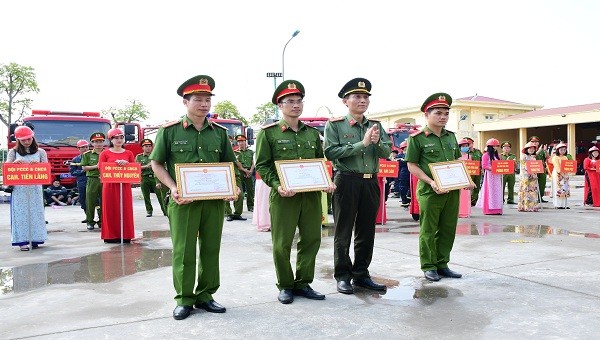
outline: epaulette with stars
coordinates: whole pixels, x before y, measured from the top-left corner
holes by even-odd
[[[181,120],[178,120],[174,121],[168,122],[162,125],[161,127],[165,128],[173,126],[181,122]]]
[[[413,137],[418,135],[424,132],[424,130],[421,130],[417,131],[411,134],[410,136]]]
[[[227,128],[217,123],[213,122],[211,122],[211,124],[221,128],[225,130],[229,130]]]
[[[328,121],[333,122],[343,121],[346,118],[343,116],[341,117],[332,118]]]
[[[277,126],[278,124],[278,122],[275,122],[264,126],[262,126],[262,129],[271,128],[269,127]]]

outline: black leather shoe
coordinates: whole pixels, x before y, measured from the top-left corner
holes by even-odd
[[[146,216],[147,217],[152,217],[152,212],[148,212]]]
[[[337,291],[344,294],[352,294],[354,293],[352,285],[350,284],[350,280],[343,280],[337,282]]]
[[[240,215],[232,215],[232,219],[235,220],[239,220],[244,221],[248,219],[243,217]]]
[[[194,305],[196,308],[200,309],[204,309],[209,312],[214,313],[225,313],[227,309],[215,301],[211,300],[203,303],[198,303]]]
[[[182,320],[188,317],[193,309],[192,306],[178,306],[174,309],[173,314],[173,318],[176,320]]]
[[[461,278],[462,276],[462,274],[460,274],[451,270],[448,268],[442,268],[437,270],[437,274],[442,277],[455,278]]]
[[[281,290],[278,296],[278,301],[282,303],[283,304],[289,304],[293,302],[294,301],[294,297],[293,293],[291,289],[285,289]]]
[[[87,220],[82,220],[81,223],[87,223]]]
[[[441,279],[436,270],[430,270],[429,271],[425,271],[424,274],[425,278],[430,281],[438,281]]]
[[[306,286],[306,287],[298,289],[294,289],[293,292],[294,295],[302,296],[308,299],[319,300],[324,300],[326,296],[314,290],[309,286]]]
[[[386,290],[387,286],[379,284],[375,282],[370,278],[363,278],[361,279],[354,279],[353,282],[354,285],[373,290],[382,291]]]
[[[94,230],[94,226],[93,224],[89,224],[88,222],[87,226],[87,230]]]
[[[253,208],[249,208],[248,210],[249,212],[253,212],[254,209]]]
[[[229,214],[226,218],[227,221],[233,221],[233,217],[230,215]]]

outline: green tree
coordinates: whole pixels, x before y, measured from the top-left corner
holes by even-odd
[[[222,101],[216,104],[213,109],[213,112],[218,113],[219,118],[228,119],[236,119],[241,121],[245,125],[249,124],[245,117],[240,114],[237,108],[234,104],[227,100],[226,101]]]
[[[253,115],[251,119],[251,123],[257,125],[264,125],[267,119],[275,117],[278,109],[276,105],[270,102],[261,105],[256,108],[257,112]]]
[[[107,117],[111,117],[114,123],[125,122],[138,122],[143,121],[148,119],[149,113],[143,104],[138,101],[134,100],[130,100],[130,103],[122,108],[109,107],[111,108],[101,111],[103,116]]]
[[[0,119],[7,127],[12,123],[20,119],[31,106],[32,100],[26,96],[27,94],[40,92],[37,84],[34,69],[28,66],[24,66],[14,63],[9,64],[0,64]],[[15,115],[16,119],[12,120]]]

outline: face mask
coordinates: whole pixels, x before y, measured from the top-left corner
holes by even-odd
[[[460,150],[461,152],[466,153],[469,151],[469,147],[461,147]]]

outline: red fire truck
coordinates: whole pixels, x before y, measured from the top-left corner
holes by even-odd
[[[392,142],[392,150],[398,150],[400,145],[403,141],[407,140],[410,135],[416,132],[418,132],[421,126],[420,125],[416,125],[405,123],[399,123],[393,128],[389,128],[387,132]]]
[[[110,121],[106,118],[102,118],[99,112],[67,112],[43,110],[32,110],[31,115],[23,118],[22,124],[28,126],[34,130],[36,140],[40,147],[46,151],[51,168],[51,174],[53,178],[59,178],[63,186],[70,187],[74,186],[76,180],[69,174],[69,165],[71,161],[79,152],[76,146],[77,141],[81,139],[89,140],[91,134],[95,132],[102,132],[106,134],[111,127]],[[11,124],[9,128],[8,141],[8,149],[12,148],[15,144],[14,131],[19,124]]]
[[[329,119],[325,117],[300,117],[299,120],[305,124],[309,126],[314,127],[318,130],[322,137],[323,136],[324,136],[325,125]]]

